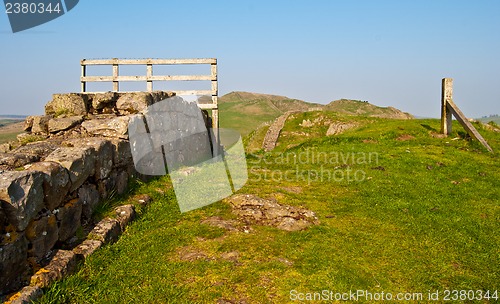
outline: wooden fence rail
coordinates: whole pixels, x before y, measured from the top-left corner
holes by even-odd
[[[119,82],[132,82],[141,81],[147,83],[147,91],[153,91],[153,81],[211,81],[211,90],[175,90],[176,95],[206,95],[211,96],[212,103],[206,103],[198,104],[200,108],[212,111],[212,120],[214,128],[218,128],[219,124],[218,119],[218,91],[217,68],[217,58],[179,59],[120,59],[115,58],[111,59],[84,59],[80,61],[81,67],[81,92],[87,92],[87,82],[112,82],[112,92],[119,92]],[[153,75],[153,66],[156,65],[210,65],[210,75]],[[120,65],[145,65],[146,69],[146,75],[128,76],[119,76],[119,70]],[[94,65],[108,65],[112,67],[112,75],[94,76],[87,76],[87,67]]]
[[[453,101],[452,94],[453,96],[453,79],[449,78],[443,78],[442,81],[441,119],[441,132],[445,135],[449,135],[452,130],[452,115],[455,117],[471,137],[479,141],[488,151],[493,152],[493,150],[486,141],[470,122]]]

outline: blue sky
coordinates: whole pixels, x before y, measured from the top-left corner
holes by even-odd
[[[258,1],[166,1],[82,0],[73,10],[58,19],[27,31],[12,34],[6,13],[0,13],[0,114],[42,114],[45,103],[50,100],[52,93],[79,91],[80,63],[81,58],[183,58],[218,57],[220,95],[233,91],[247,91],[282,95],[313,102],[326,103],[339,98],[362,99],[381,106],[393,106],[416,115],[438,117],[440,110],[440,86],[442,77],[454,78],[454,100],[469,118],[500,113],[500,1]]]

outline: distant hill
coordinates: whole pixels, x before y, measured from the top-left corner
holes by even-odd
[[[324,111],[329,111],[336,112],[349,115],[364,115],[368,116],[384,118],[403,119],[412,119],[414,118],[411,114],[403,112],[400,110],[393,107],[379,107],[374,105],[367,102],[355,100],[346,99],[334,100],[323,108]]]
[[[244,92],[231,92],[219,98],[220,120],[221,127],[226,128],[230,128],[238,130],[243,135],[247,134],[258,127],[262,123],[271,121],[288,111],[306,111],[315,109],[320,110],[324,105],[307,102],[282,96],[263,94]]]
[[[500,124],[500,116],[488,116],[490,117],[486,117],[478,118],[477,120],[482,122],[485,123],[493,122],[497,124]]]

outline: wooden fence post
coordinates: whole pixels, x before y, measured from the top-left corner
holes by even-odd
[[[449,78],[442,78],[442,95],[441,100],[442,98],[441,119],[441,130],[442,134],[447,135],[451,134],[452,128],[452,112],[448,108],[448,101],[452,101],[453,87],[453,79]]]

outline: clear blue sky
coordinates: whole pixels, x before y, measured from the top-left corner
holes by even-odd
[[[219,64],[220,95],[236,90],[284,95],[313,102],[326,103],[339,98],[361,99],[383,106],[393,106],[420,116],[439,116],[441,77],[455,78],[455,101],[469,118],[500,113],[500,1],[259,1],[166,1],[82,0],[73,10],[58,19],[24,32],[12,35],[6,14],[2,11],[0,18],[0,114],[41,114],[52,93],[79,91],[80,62],[81,58],[176,58],[217,57]]]

